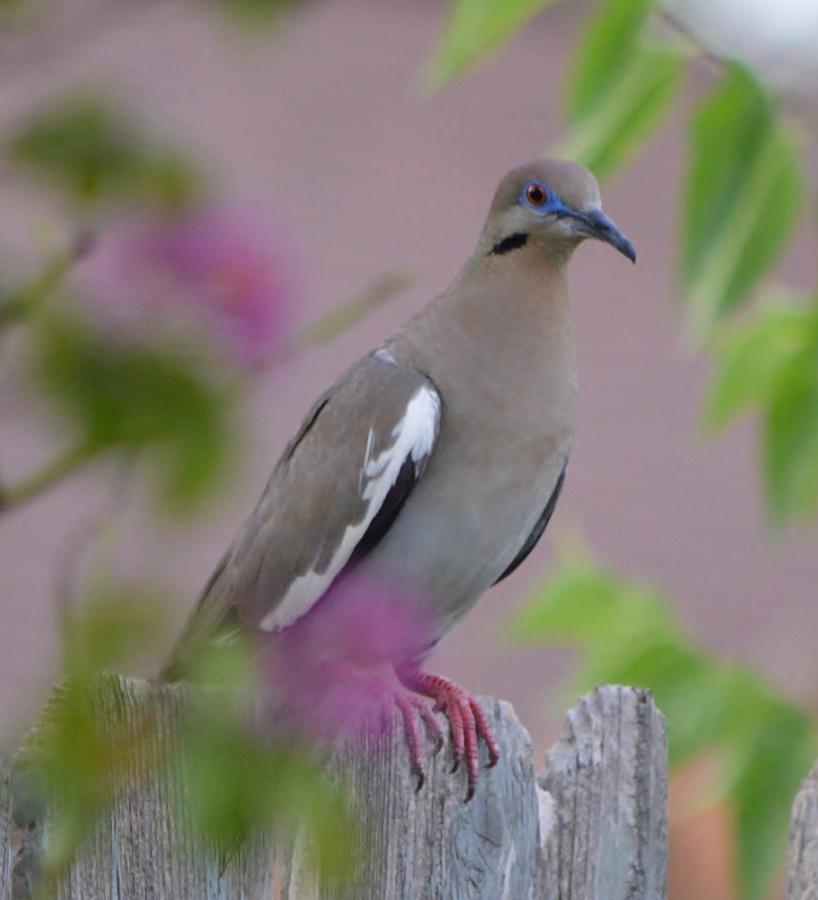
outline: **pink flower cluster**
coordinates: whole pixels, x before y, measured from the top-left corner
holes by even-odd
[[[215,342],[239,363],[250,368],[259,364],[279,346],[291,319],[297,297],[291,252],[279,229],[256,218],[230,210],[208,209],[195,211],[173,219],[141,219],[109,226],[78,271],[103,318],[123,329],[136,328],[147,319],[174,321],[187,318],[208,331]]]
[[[353,574],[339,580],[313,610],[280,635],[271,638],[265,650],[265,671],[272,694],[271,707],[280,724],[305,730],[315,736],[331,737],[339,732],[384,727],[384,714],[391,714],[395,691],[399,689],[391,672],[392,665],[414,657],[434,641],[433,620],[411,593]]]

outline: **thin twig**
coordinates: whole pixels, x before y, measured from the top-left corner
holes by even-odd
[[[412,275],[404,270],[397,269],[383,273],[357,294],[338,304],[312,322],[296,332],[252,370],[254,374],[287,361],[301,353],[329,342],[410,286],[413,280]]]
[[[77,445],[60,454],[41,468],[17,483],[7,486],[0,486],[0,515],[33,499],[58,482],[80,469],[96,455],[98,449],[88,441]]]
[[[75,263],[86,256],[93,243],[93,238],[90,232],[80,231],[68,247],[44,262],[40,271],[27,282],[0,301],[0,335],[7,329],[29,318],[58,286]]]
[[[730,63],[729,58],[720,55],[706,45],[676,14],[662,7],[659,11],[659,16],[665,22],[690,46],[694,52],[720,70]]]
[[[721,72],[734,61],[731,57],[719,53],[710,47],[683,21],[674,13],[663,8],[659,12],[659,16],[703,59]],[[776,98],[814,134],[818,136],[818,120],[816,116],[816,110],[805,102],[804,97],[776,86],[775,90]]]

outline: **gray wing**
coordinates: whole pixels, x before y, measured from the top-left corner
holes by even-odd
[[[433,451],[440,425],[441,399],[431,381],[411,365],[397,362],[383,349],[364,358],[318,400],[278,462],[257,505],[217,567],[192,614],[165,674],[176,672],[191,648],[227,627],[253,627],[272,632],[288,627],[308,612],[350,561],[373,547],[395,519]]]

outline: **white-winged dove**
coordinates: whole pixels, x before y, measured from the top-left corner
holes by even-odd
[[[563,483],[573,435],[578,391],[573,320],[566,279],[567,264],[575,248],[588,237],[607,242],[635,262],[634,247],[601,210],[598,183],[587,169],[567,161],[540,160],[514,169],[500,181],[474,253],[447,289],[378,348],[356,363],[317,401],[278,462],[259,501],[211,577],[166,670],[166,677],[180,677],[193,648],[226,627],[281,634],[333,601],[333,588],[351,568],[410,591],[422,603],[432,625],[426,636],[388,661],[406,689],[433,698],[450,722],[455,766],[465,757],[471,797],[478,774],[478,735],[486,740],[491,765],[499,754],[481,706],[463,687],[421,670],[422,658],[485,591],[515,570],[536,545],[551,517]],[[413,767],[422,781],[420,745],[415,727],[406,719]]]

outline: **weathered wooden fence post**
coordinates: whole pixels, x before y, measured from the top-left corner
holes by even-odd
[[[664,720],[646,691],[606,685],[586,696],[570,711],[562,738],[548,754],[544,774],[536,776],[529,738],[508,703],[484,699],[503,752],[501,763],[483,776],[474,800],[464,805],[464,775],[451,776],[451,755],[447,749],[430,762],[427,785],[416,793],[396,716],[394,732],[379,739],[364,737],[339,743],[329,763],[329,777],[343,778],[354,815],[364,824],[369,843],[354,884],[340,888],[318,883],[305,866],[304,834],[291,845],[274,848],[268,835],[224,865],[218,855],[195,843],[175,814],[184,788],[166,767],[135,767],[128,772],[109,816],[76,859],[60,887],[58,896],[75,900],[223,900],[279,897],[283,900],[444,898],[448,900],[541,900],[662,900],[665,896],[666,849],[665,806],[667,782]],[[0,900],[27,900],[47,825],[17,808],[7,771],[0,774]],[[190,687],[158,686],[134,679],[111,678],[110,714],[151,723],[150,754],[171,755],[178,751],[180,713],[193,696]],[[793,894],[800,900],[813,894]]]
[[[791,821],[788,871],[787,900],[818,900],[818,763],[804,781],[794,803]]]

